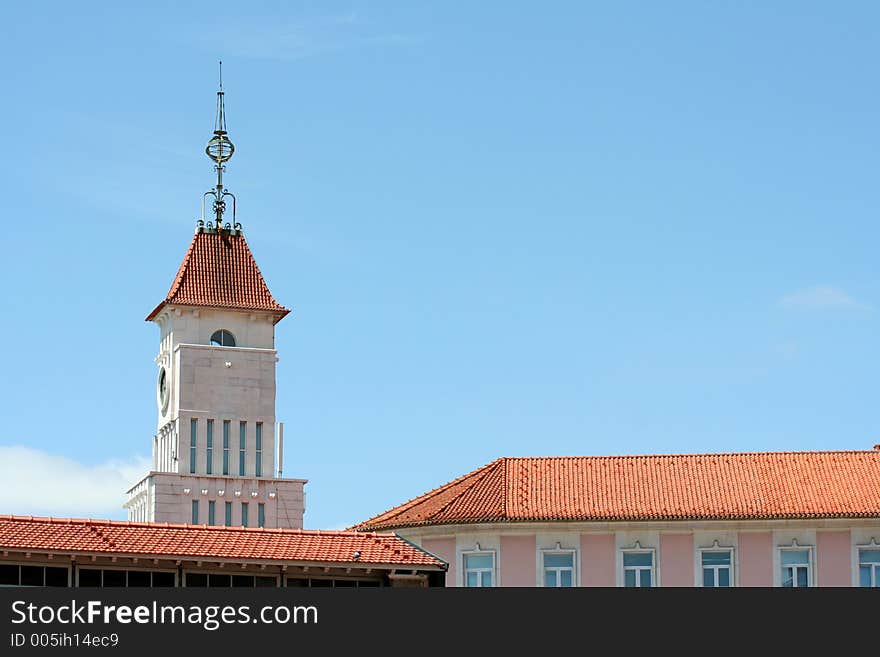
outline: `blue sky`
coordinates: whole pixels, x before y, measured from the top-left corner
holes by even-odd
[[[192,235],[202,193],[212,184],[211,164],[202,152],[213,128],[217,59],[223,59],[229,133],[238,148],[225,176],[253,252],[277,300],[295,311],[277,326],[279,419],[285,422],[285,475],[308,478],[306,527],[337,529],[359,521],[501,456],[861,449],[880,441],[877,387],[880,280],[877,275],[880,88],[876,83],[880,7],[871,2],[464,3],[150,3],[7,3],[0,11],[3,234],[4,419],[0,442],[0,512],[123,518],[124,489],[145,471],[155,424],[154,390],[158,328],[142,320],[166,292]]]

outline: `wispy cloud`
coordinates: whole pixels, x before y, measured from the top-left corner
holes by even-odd
[[[813,287],[805,288],[784,296],[778,301],[778,305],[786,309],[799,310],[872,310],[872,306],[854,298],[842,290],[830,285],[818,285]]]
[[[285,61],[293,61],[337,51],[373,47],[414,45],[422,41],[419,37],[391,32],[376,31],[359,20],[355,13],[309,18],[296,21],[266,22],[224,23],[194,32],[196,45],[216,52],[219,46],[224,56]],[[191,40],[192,31],[183,38]]]
[[[122,507],[126,490],[150,470],[150,460],[145,457],[135,457],[129,460],[114,460],[99,464],[83,464],[65,457],[19,445],[0,447],[0,481],[4,482],[0,490],[0,513],[8,514],[108,518],[124,518],[125,512]]]

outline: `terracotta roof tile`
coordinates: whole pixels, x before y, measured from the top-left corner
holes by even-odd
[[[276,302],[272,296],[242,233],[218,232],[196,232],[166,298],[145,319],[152,320],[166,304],[246,310],[268,311],[274,314],[276,323],[291,311]]]
[[[680,520],[709,519],[773,519],[859,517],[880,517],[880,450],[862,451],[786,452],[672,455],[501,458],[473,472],[353,527],[358,531],[368,531],[425,525],[542,521]]]
[[[0,515],[0,549],[49,550],[126,555],[146,555],[170,558],[245,559],[260,561],[289,561],[354,563],[354,551],[359,551],[358,564],[423,567],[446,567],[444,562],[391,533],[362,533],[346,531],[264,529],[145,523],[59,518],[42,518]]]

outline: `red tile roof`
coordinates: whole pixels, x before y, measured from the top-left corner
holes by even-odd
[[[364,531],[430,525],[548,521],[706,520],[880,517],[880,450],[862,451],[794,452],[627,456],[502,458],[436,489],[355,526],[354,530]]]
[[[249,311],[268,311],[274,314],[276,323],[291,311],[276,302],[272,296],[242,233],[218,232],[196,232],[167,296],[150,314],[146,319],[152,321],[166,304],[221,308]]]
[[[251,561],[287,561],[340,563],[377,566],[395,566],[445,568],[444,562],[393,534],[361,533],[346,531],[268,529],[222,527],[57,518],[46,518],[0,515],[0,549],[94,553],[119,556],[126,555],[190,559],[239,559]],[[357,560],[353,556],[355,551],[362,553]]]

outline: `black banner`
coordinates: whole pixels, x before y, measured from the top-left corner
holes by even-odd
[[[772,648],[816,650],[823,641],[836,650],[859,646],[876,653],[880,640],[880,589],[491,589],[251,589],[80,589],[0,588],[1,626],[0,655],[85,652],[92,654],[184,654],[194,650],[230,654],[248,651],[249,657],[259,657],[259,651],[320,650],[322,654],[385,651],[422,654],[474,654],[474,650],[510,651],[512,655],[567,646],[591,653],[599,650],[627,655],[638,649],[710,654],[722,646],[763,653]]]

